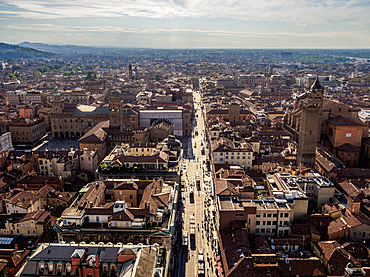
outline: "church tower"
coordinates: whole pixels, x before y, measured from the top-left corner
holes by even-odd
[[[324,92],[324,88],[320,83],[318,78],[317,78],[312,85],[310,89],[308,101],[309,105],[311,105],[319,108],[318,120],[319,120],[317,136],[317,142],[320,142],[321,138],[322,128],[322,112],[323,106]]]
[[[122,100],[121,96],[110,96],[109,99],[109,124],[111,128],[119,128],[122,132],[123,126],[123,109]]]
[[[308,102],[303,104],[302,112],[301,117],[301,124],[299,132],[299,141],[297,157],[297,167],[302,163],[308,163],[314,166],[316,159],[316,150],[317,142],[320,141],[321,131],[321,122],[324,91],[323,87],[320,84],[317,78],[310,89],[309,93]]]
[[[64,100],[61,100],[60,98],[60,94],[58,93],[54,93],[53,96],[53,100],[51,101],[52,107],[52,113],[55,114],[62,113],[64,109]]]

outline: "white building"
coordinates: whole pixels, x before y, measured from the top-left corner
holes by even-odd
[[[9,132],[7,132],[0,136],[0,150],[12,150],[14,149],[12,143],[11,137],[11,133]]]
[[[154,121],[158,119],[166,119],[174,123],[174,135],[179,136],[183,136],[183,117],[182,110],[163,110],[159,109],[157,110],[140,110],[139,112],[140,124],[141,127],[145,127],[149,128]]]

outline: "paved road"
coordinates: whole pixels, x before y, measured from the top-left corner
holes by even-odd
[[[210,210],[213,205],[213,180],[207,170],[207,158],[209,154],[207,147],[204,125],[204,111],[200,108],[202,104],[200,94],[194,91],[194,99],[196,114],[195,120],[193,122],[193,136],[189,139],[188,146],[187,157],[182,160],[183,173],[181,181],[184,187],[184,191],[182,194],[183,199],[182,220],[183,218],[182,231],[188,231],[188,237],[189,247],[180,249],[176,256],[174,264],[174,268],[172,276],[180,277],[184,276],[191,277],[198,276],[198,251],[203,248],[204,260],[205,276],[216,277],[215,264],[215,249],[217,248],[216,241],[213,240],[214,222],[213,216]],[[190,215],[195,217],[196,236],[195,237],[195,249],[191,249],[190,244]],[[192,185],[194,193],[194,201],[190,202],[190,186]],[[200,183],[199,189],[196,184],[196,172],[198,172]],[[205,147],[204,155],[202,155],[202,145]],[[197,130],[198,135],[195,135]],[[181,244],[181,239],[178,243]]]

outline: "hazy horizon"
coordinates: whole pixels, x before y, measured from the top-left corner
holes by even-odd
[[[130,46],[108,45],[97,45],[79,44],[65,43],[67,44],[59,43],[47,43],[36,41],[23,41],[15,43],[13,42],[9,42],[1,41],[4,43],[14,45],[19,45],[23,43],[41,44],[45,44],[53,46],[74,46],[81,47],[112,48],[119,48],[142,49],[149,49],[172,50],[204,50],[244,50],[242,49],[249,50],[337,50],[335,49],[342,50],[365,50],[370,49],[370,47],[341,47],[343,48],[337,47],[310,47],[312,48],[306,47],[307,48],[299,47],[285,47],[273,48],[269,47],[249,48],[243,47],[237,48],[227,47],[221,48],[213,47],[215,48],[207,47],[197,47],[189,48],[175,47],[171,48],[159,47],[146,47]]]
[[[311,1],[299,0],[261,0],[257,1],[223,0],[159,0],[155,1],[141,0],[134,2],[127,0],[114,0],[100,1],[94,0],[38,1],[7,0],[0,2],[0,29],[2,40],[15,45],[25,41],[58,45],[69,44],[83,46],[176,49],[365,49],[370,47],[370,1],[362,0],[315,0]]]

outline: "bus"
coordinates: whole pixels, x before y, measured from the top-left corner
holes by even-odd
[[[195,242],[195,224],[191,224],[190,227],[190,242],[191,250],[195,250],[196,249]]]
[[[199,192],[200,189],[200,181],[199,172],[196,172],[196,185]]]
[[[190,203],[194,203],[194,195],[193,188],[191,185],[190,190],[190,200],[189,198]]]
[[[182,246],[183,248],[187,248],[188,246],[188,232],[186,231],[183,232],[182,242]]]

